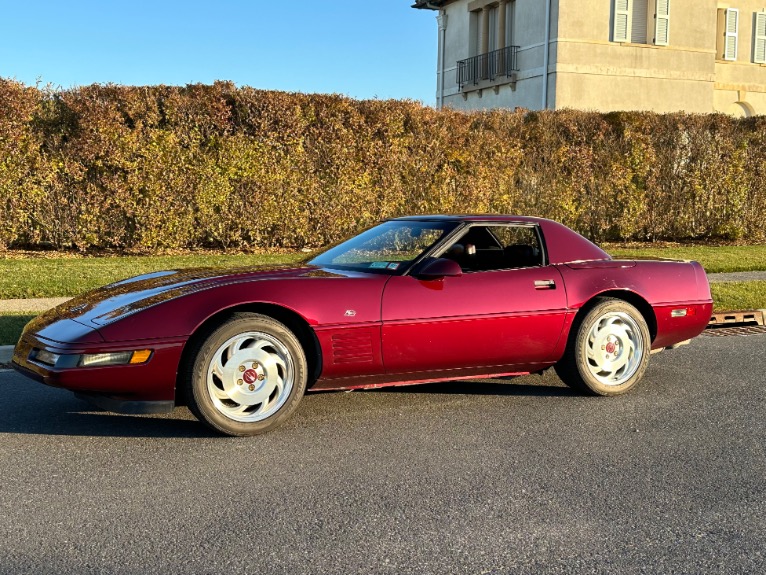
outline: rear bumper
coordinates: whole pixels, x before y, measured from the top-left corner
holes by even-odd
[[[696,337],[701,334],[708,325],[712,314],[713,304],[712,300],[703,301],[655,305],[654,309],[657,322],[657,335],[652,345],[652,349],[668,348]],[[673,311],[686,309],[686,315],[679,317],[674,317]]]

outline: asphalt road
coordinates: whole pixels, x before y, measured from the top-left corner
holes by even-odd
[[[231,439],[212,436],[183,409],[169,416],[131,417],[94,411],[68,393],[29,382],[9,371],[0,374],[0,572],[45,574],[324,573],[763,573],[766,569],[766,392],[764,383],[766,334],[747,337],[698,338],[691,346],[654,356],[643,386],[626,397],[606,399],[574,396],[552,373],[507,381],[450,383],[372,392],[330,393],[307,396],[291,422],[274,432],[257,438]]]

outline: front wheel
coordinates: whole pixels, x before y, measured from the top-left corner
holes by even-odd
[[[648,365],[651,343],[649,331],[645,320],[635,307],[624,301],[610,298],[601,298],[578,322],[577,318],[564,356],[555,367],[557,374],[568,386],[583,392],[605,396],[625,394],[640,381]]]
[[[305,391],[307,380],[307,364],[305,354],[295,335],[281,323],[267,316],[256,314],[239,314],[210,333],[192,357],[185,382],[189,407],[196,417],[212,428],[227,435],[248,436],[266,432],[281,424],[296,408]]]

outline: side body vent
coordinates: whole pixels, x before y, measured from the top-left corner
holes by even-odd
[[[332,351],[334,364],[363,363],[371,363],[374,361],[372,337],[370,331],[366,331],[349,330],[349,333],[340,333],[332,335]]]

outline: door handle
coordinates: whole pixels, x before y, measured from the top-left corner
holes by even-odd
[[[554,280],[537,280],[534,282],[536,290],[546,290],[555,289],[556,285]]]

